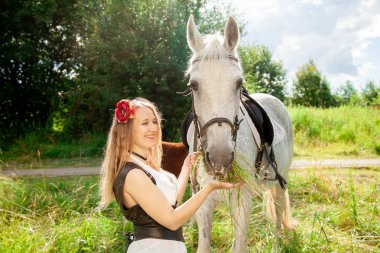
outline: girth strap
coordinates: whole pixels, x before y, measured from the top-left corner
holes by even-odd
[[[256,175],[259,175],[262,162],[262,158],[264,154],[269,164],[273,169],[275,176],[274,178],[268,178],[266,173],[265,172],[264,179],[264,180],[271,181],[278,181],[282,189],[285,189],[285,185],[287,184],[286,180],[283,177],[278,171],[278,167],[277,164],[273,150],[273,149],[274,148],[270,147],[269,155],[267,149],[264,144],[262,146],[258,153],[255,164],[256,171]]]

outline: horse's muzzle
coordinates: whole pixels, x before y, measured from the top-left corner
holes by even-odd
[[[207,167],[207,171],[208,173],[218,177],[221,176],[225,176],[227,172],[231,167],[234,159],[234,152],[228,153],[227,155],[223,155],[218,157],[207,151],[205,153],[205,159]]]

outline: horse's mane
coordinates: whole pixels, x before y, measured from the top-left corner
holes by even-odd
[[[194,52],[188,63],[188,67],[185,73],[187,77],[189,75],[192,69],[192,63],[196,57],[199,61],[201,63],[206,61],[211,62],[220,59],[226,58],[227,55],[231,55],[231,54],[238,58],[238,55],[235,50],[231,53],[230,53],[225,49],[223,45],[224,39],[222,35],[218,34],[214,34],[210,35],[205,35],[204,38],[204,43],[205,45],[203,49],[195,55]]]

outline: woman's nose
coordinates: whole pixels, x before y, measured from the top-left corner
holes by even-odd
[[[153,123],[150,123],[149,126],[149,130],[152,131],[157,131],[158,127],[157,124]]]

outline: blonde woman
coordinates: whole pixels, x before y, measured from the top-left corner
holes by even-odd
[[[182,225],[188,221],[210,193],[216,189],[226,189],[240,186],[237,184],[233,184],[216,181],[211,182],[184,203],[180,204],[185,191],[192,165],[195,159],[195,153],[189,154],[184,161],[181,172],[178,179],[172,174],[160,168],[162,154],[161,145],[161,116],[153,103],[143,98],[137,98],[133,100],[122,100],[117,103],[112,125],[109,133],[105,156],[102,166],[101,187],[101,206],[106,207],[115,197],[124,216],[134,224],[134,232],[133,241],[129,246],[127,252],[186,252],[182,231]]]

